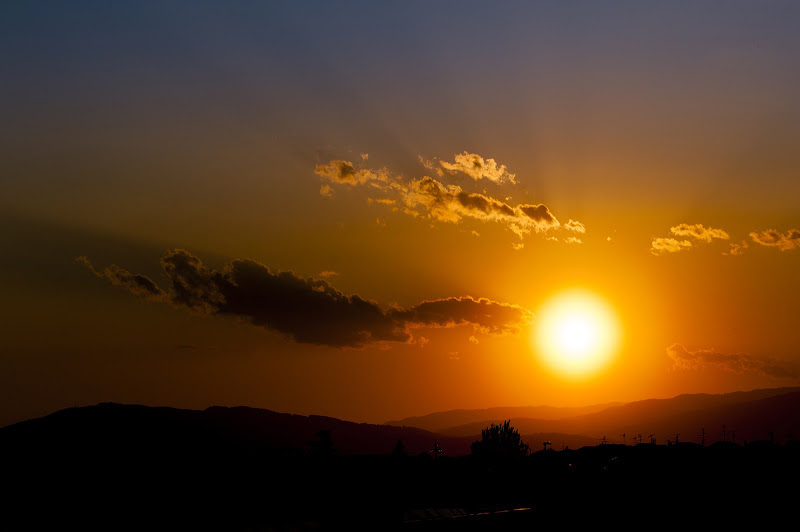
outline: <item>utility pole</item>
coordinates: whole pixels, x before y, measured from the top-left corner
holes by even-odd
[[[439,455],[443,452],[443,448],[439,447],[437,442],[435,442],[434,445],[433,450],[432,448],[429,452],[433,453],[435,463],[438,462]]]

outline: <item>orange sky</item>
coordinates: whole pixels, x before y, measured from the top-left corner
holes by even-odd
[[[547,5],[418,3],[389,7],[326,3],[222,6],[195,1],[178,8],[148,2],[122,7],[88,3],[70,8],[59,3],[2,7],[0,34],[6,35],[0,191],[0,314],[0,426],[69,406],[114,401],[197,408],[237,404],[374,422],[448,409],[537,404],[571,405],[798,384],[800,345],[794,324],[800,319],[800,157],[797,146],[800,43],[793,4],[702,6],[683,1],[655,8],[637,3],[582,4],[574,9]],[[615,309],[621,325],[621,343],[608,367],[580,381],[552,373],[529,341],[540,308],[551,296],[574,287],[597,292]]]

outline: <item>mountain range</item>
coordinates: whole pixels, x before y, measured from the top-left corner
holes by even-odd
[[[534,451],[542,448],[544,442],[549,441],[554,448],[591,446],[602,441],[631,444],[638,441],[665,443],[669,440],[700,442],[704,435],[706,444],[723,440],[741,442],[772,439],[781,444],[800,435],[800,388],[778,388],[735,393],[682,395],[669,399],[651,399],[623,404],[615,403],[577,408],[535,407],[517,407],[441,412],[389,422],[382,425],[350,422],[330,417],[297,415],[247,407],[211,407],[202,411],[109,403],[65,409],[43,417],[0,428],[0,450],[7,453],[35,449],[41,452],[119,448],[209,451],[228,448],[294,453],[307,452],[323,430],[327,431],[336,452],[340,454],[390,454],[400,439],[409,455],[427,452],[436,444],[452,457],[469,454],[471,443],[480,438],[481,429],[508,419]]]

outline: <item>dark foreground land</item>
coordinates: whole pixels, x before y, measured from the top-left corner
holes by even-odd
[[[405,455],[400,451],[369,455],[340,455],[325,441],[312,442],[306,449],[276,448],[244,433],[216,432],[169,415],[145,430],[128,424],[97,423],[92,430],[53,429],[52,423],[0,431],[1,482],[3,491],[1,529],[280,530],[538,530],[588,528],[604,525],[637,529],[737,525],[751,524],[761,529],[776,527],[785,519],[795,524],[800,501],[800,445],[753,442],[746,446],[731,443],[659,445],[602,445],[562,451],[543,451],[520,457],[501,457]]]

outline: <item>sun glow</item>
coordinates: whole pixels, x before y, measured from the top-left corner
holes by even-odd
[[[543,362],[555,372],[567,377],[580,378],[590,376],[608,365],[615,354],[620,336],[618,320],[612,307],[604,300],[594,293],[583,290],[572,290],[558,294],[546,302],[539,310],[532,336],[532,343]]]

